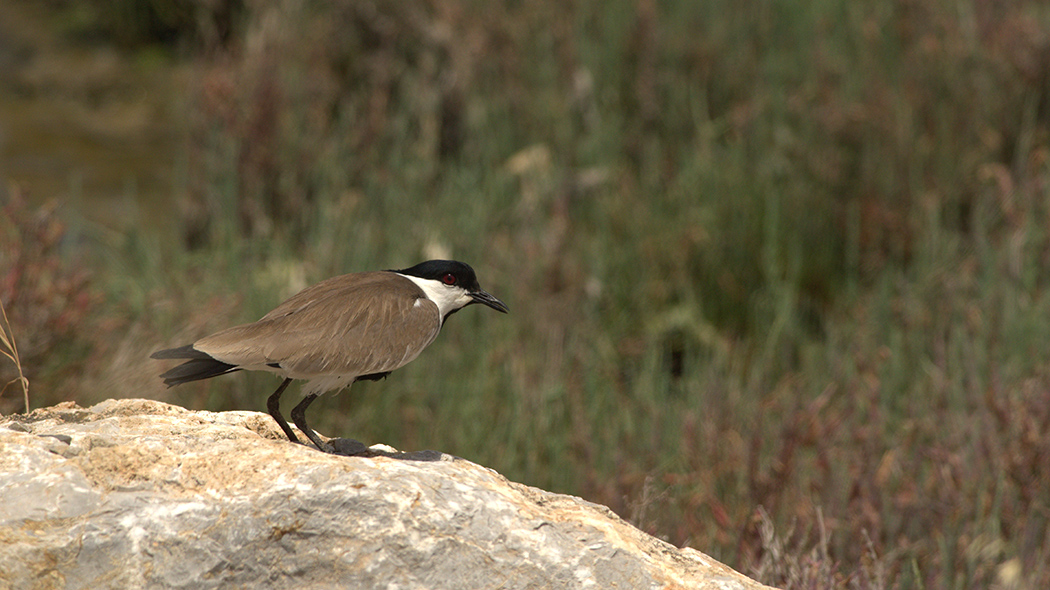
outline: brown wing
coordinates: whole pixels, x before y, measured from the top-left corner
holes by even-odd
[[[306,289],[283,303],[257,322],[227,329],[198,341],[193,346],[223,362],[250,369],[266,369],[276,363],[286,375],[295,378],[310,378],[327,375],[344,375],[357,376],[391,371],[411,361],[436,338],[441,325],[438,309],[414,283],[392,272],[374,272],[335,277]]]

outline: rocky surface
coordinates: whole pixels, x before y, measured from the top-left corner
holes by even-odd
[[[645,588],[757,589],[766,588],[695,550],[675,548],[635,529],[600,505],[510,482],[492,470],[438,452],[398,453],[373,446],[375,457],[332,456],[284,440],[268,415],[252,412],[203,412],[146,400],[110,400],[87,409],[68,404],[38,410],[27,416],[0,417],[0,588],[386,588],[390,589]]]

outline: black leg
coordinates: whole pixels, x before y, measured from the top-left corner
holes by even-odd
[[[291,378],[286,378],[275,392],[267,399],[267,407],[268,411],[291,441],[297,443],[302,444],[281,414],[279,406],[279,400],[282,394],[292,380]]]
[[[297,426],[311,441],[320,450],[324,452],[328,452],[322,442],[313,430],[307,425],[305,417],[305,411],[310,404],[318,397],[315,393],[304,397],[302,401],[291,410],[291,415],[292,419]]]

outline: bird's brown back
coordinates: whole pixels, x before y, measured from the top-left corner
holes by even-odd
[[[288,377],[305,379],[328,375],[349,375],[353,377],[391,371],[414,359],[439,333],[441,322],[437,308],[413,282],[393,272],[381,271],[344,275],[326,280],[307,288],[285,301],[258,321],[230,328],[197,341],[193,346],[220,361],[248,369],[272,370],[275,363]]]

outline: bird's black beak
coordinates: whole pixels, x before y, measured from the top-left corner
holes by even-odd
[[[508,307],[501,301],[495,297],[481,289],[469,293],[473,300],[472,303],[481,303],[503,313],[508,313],[509,311]]]

